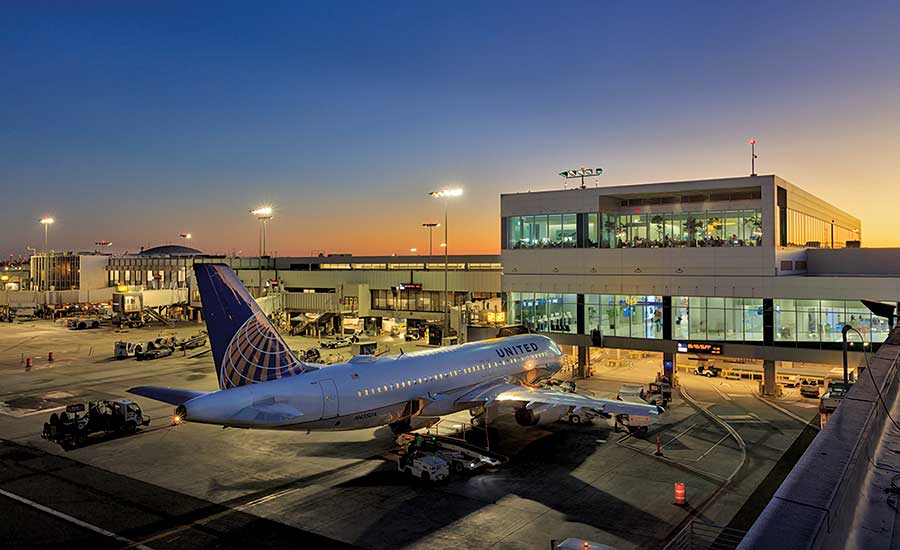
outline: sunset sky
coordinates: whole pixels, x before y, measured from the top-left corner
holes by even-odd
[[[428,247],[421,223],[442,217],[441,205],[426,194],[445,185],[462,186],[467,194],[451,203],[451,253],[486,253],[499,251],[499,194],[562,187],[558,171],[583,165],[604,167],[601,185],[722,177],[749,174],[748,137],[757,138],[758,173],[774,173],[862,219],[865,246],[900,246],[900,8],[896,3],[800,2],[265,2],[17,2],[5,3],[0,24],[0,181],[3,193],[0,253],[6,255],[42,245],[41,215],[54,215],[50,248],[88,250],[100,239],[109,239],[118,253],[179,240],[178,233],[192,232],[192,245],[208,252],[257,252],[256,224],[248,210],[262,202],[275,205],[268,246],[279,255],[306,255],[313,251],[389,254]]]

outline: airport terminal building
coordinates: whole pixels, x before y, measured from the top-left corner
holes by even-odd
[[[382,319],[398,319],[410,326],[442,326],[445,277],[454,314],[450,316],[452,333],[472,322],[495,325],[523,324],[577,350],[579,373],[584,376],[592,347],[662,352],[668,369],[677,364],[678,351],[714,346],[717,355],[761,362],[771,374],[777,362],[841,364],[841,328],[847,323],[862,334],[866,345],[876,348],[888,335],[887,320],[871,315],[859,299],[900,303],[900,253],[895,249],[862,249],[862,226],[857,218],[774,175],[758,176],[504,194],[501,198],[501,255],[450,256],[445,266],[443,256],[355,256],[344,254],[275,258],[209,256],[195,249],[168,245],[121,257],[98,255],[89,259],[104,264],[88,271],[84,263],[69,270],[82,278],[78,293],[108,298],[111,292],[144,293],[146,303],[178,302],[197,312],[202,307],[191,267],[194,262],[223,262],[233,267],[251,292],[291,318],[293,331],[314,317],[321,320],[351,318],[380,327]],[[17,302],[42,303],[35,292],[4,290],[0,295],[0,306],[13,307]],[[41,254],[31,259],[34,279],[51,270],[42,269]],[[477,318],[470,315],[470,303],[480,304]],[[43,304],[62,303],[47,292]]]
[[[848,323],[861,332],[869,345],[877,346],[888,334],[887,319],[872,316],[859,299],[900,303],[900,260],[893,249],[861,249],[862,228],[858,219],[778,177],[771,175],[720,179],[506,194],[501,196],[501,259],[504,269],[503,284],[509,320],[554,337],[559,343],[578,346],[582,365],[591,345],[664,352],[667,359],[696,344],[714,344],[721,355],[762,360],[770,372],[776,361],[840,363],[841,327]]]

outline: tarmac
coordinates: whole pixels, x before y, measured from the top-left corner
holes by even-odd
[[[681,393],[645,438],[615,432],[605,419],[582,427],[559,423],[523,429],[506,413],[490,425],[493,448],[512,459],[497,469],[432,485],[413,482],[382,457],[395,443],[389,428],[343,432],[284,432],[228,429],[194,424],[171,426],[172,406],[136,398],[153,421],[133,436],[92,440],[89,445],[68,452],[38,436],[51,411],[90,399],[132,397],[124,390],[137,385],[160,385],[202,390],[216,389],[211,354],[195,350],[152,361],[112,360],[113,341],[151,339],[164,331],[186,336],[204,327],[183,323],[173,329],[145,328],[117,334],[110,328],[74,332],[46,321],[0,325],[0,514],[12,520],[0,522],[0,537],[9,548],[70,547],[121,548],[298,547],[546,549],[552,540],[580,537],[622,549],[661,547],[691,520],[746,530],[814,434],[818,419],[814,400],[803,400],[791,390],[780,400],[765,400],[755,395],[756,383],[681,375]],[[595,378],[579,382],[579,389],[611,398],[622,383],[648,383],[658,367],[652,359],[617,368],[599,367]],[[674,482],[686,483],[688,504],[682,508],[672,504]],[[300,350],[316,345],[313,339],[289,338],[291,346]],[[393,351],[421,349],[416,342],[392,345]],[[34,357],[32,369],[24,369],[25,357]],[[450,421],[467,422],[465,411]],[[655,456],[658,435],[663,457]],[[54,351],[55,362],[46,361],[48,351]]]

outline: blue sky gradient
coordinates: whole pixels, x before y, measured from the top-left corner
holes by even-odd
[[[441,217],[441,207],[425,193],[448,183],[467,189],[451,210],[451,252],[492,252],[499,249],[499,193],[562,187],[556,172],[583,164],[603,166],[601,185],[739,175],[749,172],[748,136],[758,138],[759,172],[777,174],[862,218],[866,245],[900,245],[893,218],[900,195],[894,159],[900,143],[900,7],[881,3],[543,2],[308,2],[304,3],[156,2],[19,2],[5,5],[0,27],[0,121],[0,181],[5,194],[0,254],[19,253],[43,240],[38,217],[53,214],[52,249],[91,249],[94,240],[110,239],[118,252],[178,240],[178,233],[191,231],[197,247],[210,252],[256,251],[255,222],[247,211],[259,202],[274,202],[277,214],[270,226],[270,248],[285,256],[312,252],[399,253],[427,246],[421,222]]]

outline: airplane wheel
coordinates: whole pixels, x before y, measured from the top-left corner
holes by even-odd
[[[581,422],[581,418],[577,415],[572,414],[569,418],[569,422],[573,425],[579,425]]]

